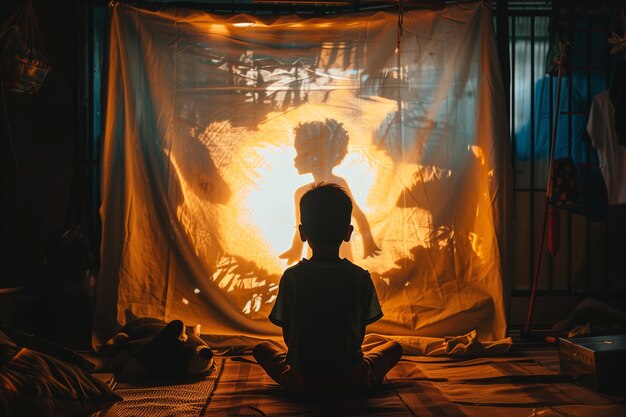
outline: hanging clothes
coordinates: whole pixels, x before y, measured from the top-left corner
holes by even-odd
[[[607,190],[609,204],[626,204],[626,147],[620,146],[615,127],[615,110],[607,90],[595,96],[593,100],[587,126],[587,131],[591,139],[592,146],[597,150],[600,161],[600,168]]]

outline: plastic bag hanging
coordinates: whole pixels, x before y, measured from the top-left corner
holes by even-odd
[[[31,0],[28,0],[25,5],[5,21],[0,27],[0,72],[5,85],[11,92],[27,94],[32,94],[39,90],[51,68],[45,53],[34,10]]]

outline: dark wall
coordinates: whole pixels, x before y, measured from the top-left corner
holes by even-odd
[[[73,1],[33,0],[46,53],[53,68],[39,91],[31,95],[11,93],[4,89],[5,104],[0,103],[1,118],[0,125],[2,137],[1,144],[1,220],[2,257],[0,269],[0,286],[20,284],[34,275],[43,261],[42,245],[45,237],[66,226],[66,216],[70,201],[70,192],[73,175],[72,160],[76,153],[75,149],[81,140],[80,76],[81,66],[77,65],[81,42],[80,28],[77,24],[81,8]],[[0,18],[3,22],[16,10],[24,4],[25,0],[3,0],[0,4]],[[8,133],[7,118],[10,128],[11,138]],[[11,141],[14,147],[15,161],[11,147]]]

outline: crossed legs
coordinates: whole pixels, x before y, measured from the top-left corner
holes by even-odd
[[[364,381],[368,387],[382,383],[384,377],[396,364],[400,359],[402,355],[402,347],[397,341],[388,341],[365,352],[364,353],[364,363],[368,371],[367,376],[368,381]],[[255,346],[253,356],[271,378],[277,383],[281,385],[287,385],[290,366],[286,360],[286,356],[287,352],[281,348],[269,342],[263,342]]]

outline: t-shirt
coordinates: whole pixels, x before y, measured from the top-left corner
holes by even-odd
[[[271,322],[288,330],[289,334],[287,360],[290,365],[302,372],[342,371],[358,366],[362,360],[361,344],[364,338],[366,325],[374,322],[383,316],[374,285],[368,272],[345,259],[336,262],[322,263],[304,259],[297,264],[287,269],[281,279],[277,299],[269,317]]]
[[[592,145],[597,151],[600,162],[600,170],[604,179],[608,195],[609,204],[626,204],[626,148],[619,145],[617,134],[615,128],[615,111],[609,96],[609,90],[596,95],[593,100],[587,126],[587,131],[591,139]]]

